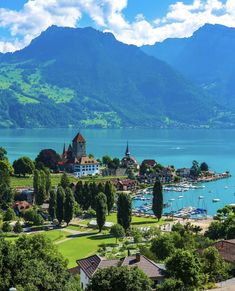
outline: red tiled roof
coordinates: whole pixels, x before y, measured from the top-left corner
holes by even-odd
[[[80,142],[86,143],[84,142],[86,142],[82,135],[79,133],[74,137],[73,142],[75,141]]]
[[[156,161],[155,160],[147,159],[145,160],[143,160],[142,164],[145,164],[154,167],[152,166],[156,165]]]
[[[77,263],[80,267],[90,279],[98,267],[101,261],[101,259],[98,255],[94,255],[83,259],[77,260]]]

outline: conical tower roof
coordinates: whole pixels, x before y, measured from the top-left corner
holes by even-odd
[[[80,132],[74,137],[73,142],[81,142],[86,143],[86,141],[80,133]]]

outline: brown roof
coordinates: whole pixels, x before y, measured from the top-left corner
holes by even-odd
[[[84,142],[86,142],[82,135],[79,133],[74,137],[73,142],[75,141],[80,142],[86,143]]]
[[[81,157],[81,158],[78,163],[83,165],[100,164],[93,158],[91,158],[87,156],[85,157]]]
[[[232,240],[223,240],[215,243],[214,246],[216,247],[220,254],[224,259],[226,261],[234,263],[235,261],[235,239],[230,239]]]
[[[75,275],[74,276],[79,274],[80,272],[80,268],[81,267],[77,266],[69,269],[68,270],[71,275]]]
[[[117,266],[119,262],[119,260],[102,260],[98,255],[94,255],[80,260],[77,260],[77,263],[81,269],[85,272],[88,277],[91,278],[93,274],[97,271],[97,269],[107,268],[113,266]]]
[[[98,255],[94,255],[83,259],[77,260],[77,263],[80,267],[85,273],[89,278],[91,278],[94,272],[95,272],[99,265],[101,261],[101,259]]]
[[[154,166],[156,165],[156,161],[152,159],[153,160],[149,159],[145,159],[147,160],[143,160],[142,164],[145,164],[153,167]]]
[[[144,256],[142,255],[140,255],[140,260],[137,260],[136,256],[129,256],[124,259],[121,265],[122,266],[132,266],[132,267],[136,266],[144,272],[148,277],[153,279],[158,277],[162,277],[165,275],[165,271],[163,266],[158,265]]]
[[[140,261],[136,260],[136,256],[130,256],[123,258],[125,259],[117,260],[119,259],[113,260],[102,260],[98,255],[95,255],[88,257],[77,261],[78,266],[82,269],[89,278],[91,278],[94,273],[99,269],[106,268],[113,266],[136,266],[142,270],[148,277],[153,279],[158,277],[162,277],[166,274],[165,273],[164,267],[156,264],[144,256],[142,254],[140,257]]]

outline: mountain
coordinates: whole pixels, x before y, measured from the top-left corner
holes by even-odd
[[[103,128],[114,127],[196,126],[207,125],[220,126],[221,124],[230,125],[232,116],[219,106],[204,92],[185,79],[164,62],[147,55],[136,46],[124,44],[116,40],[112,34],[99,32],[91,28],[75,29],[52,26],[31,42],[29,46],[17,52],[0,55],[0,127],[99,127]]]
[[[207,24],[194,33],[192,37],[180,39],[168,39],[161,43],[158,43],[152,46],[146,46],[142,47],[143,51],[148,54],[160,59],[166,62],[193,82],[214,97],[214,101],[235,111],[235,32],[235,28],[231,28],[220,25],[211,25]]]

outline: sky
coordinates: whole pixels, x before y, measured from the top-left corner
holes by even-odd
[[[179,1],[167,0],[0,0],[0,52],[6,52],[18,50],[28,45],[30,41],[39,35],[51,25],[56,25],[66,27],[80,27],[91,26],[101,31],[113,33],[118,40],[128,44],[134,44],[138,46],[160,42],[168,38],[176,37],[178,38],[189,37],[198,29],[206,23],[215,24],[220,24],[231,27],[235,27],[235,0],[183,0]]]

